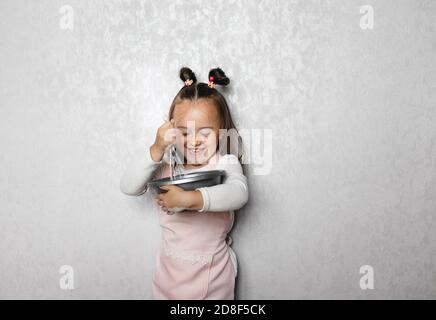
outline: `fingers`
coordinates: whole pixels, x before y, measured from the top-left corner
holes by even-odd
[[[167,128],[164,135],[164,140],[169,143],[174,143],[176,140],[177,135],[176,134],[176,129],[174,128]]]
[[[164,212],[169,215],[172,215],[176,213],[176,212],[171,211],[170,212],[168,208],[162,205],[160,205],[163,212]]]
[[[175,190],[174,189],[179,187],[168,185],[167,186],[163,185],[165,186],[161,186],[158,188],[169,191],[171,190]]]
[[[155,200],[157,204],[163,208],[165,207],[165,202],[163,198],[156,197]]]
[[[159,206],[163,206],[164,205],[164,201],[161,199],[156,198],[155,200],[156,202]]]
[[[177,212],[171,211],[167,208],[166,207],[162,207],[162,209],[166,214],[171,215],[175,214]]]
[[[169,120],[171,121],[165,121],[163,125],[161,125],[160,129],[162,129],[164,131],[170,130],[175,128],[175,123],[174,119]]]
[[[165,186],[161,186],[158,188],[165,190],[169,191],[167,192],[174,191],[184,191],[184,189],[175,185],[163,185]],[[165,193],[161,196],[165,196],[168,194],[166,193]]]
[[[176,139],[176,135],[177,129],[174,128],[174,121],[172,118],[172,121],[167,121],[159,127],[157,135],[158,136],[159,144],[165,147],[170,144],[174,143]]]
[[[161,208],[164,212],[167,212],[168,210],[166,206],[165,208],[164,202],[163,200],[156,198],[155,200],[156,202]]]
[[[167,214],[171,215],[175,213],[170,211],[169,212],[168,208],[167,208],[164,206],[160,207],[162,208],[162,212],[163,211]]]

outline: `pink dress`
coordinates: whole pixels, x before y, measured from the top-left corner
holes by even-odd
[[[152,293],[153,299],[206,299],[229,300],[234,299],[235,278],[237,273],[235,262],[235,256],[230,246],[231,238],[226,236],[233,226],[234,216],[233,211],[219,212],[206,212],[188,211],[175,213],[171,215],[164,212],[159,207],[158,211],[160,223],[162,230],[162,240],[157,257],[152,286]],[[216,166],[214,162],[194,171],[212,170]],[[167,165],[161,177],[168,177],[170,172]]]

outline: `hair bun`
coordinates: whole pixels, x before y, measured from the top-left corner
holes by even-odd
[[[209,81],[213,76],[213,83],[216,84],[223,86],[227,86],[230,82],[230,80],[225,74],[223,70],[219,68],[214,68],[209,71]]]
[[[194,85],[197,81],[195,74],[191,69],[186,67],[182,67],[180,71],[180,79],[184,82],[187,80],[192,80]]]

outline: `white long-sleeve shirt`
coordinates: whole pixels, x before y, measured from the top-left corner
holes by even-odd
[[[213,211],[217,212],[222,211],[233,211],[239,209],[247,203],[248,199],[248,190],[247,179],[243,173],[242,167],[235,155],[228,154],[220,157],[215,170],[226,170],[226,175],[222,184],[210,187],[204,187],[196,189],[201,192],[203,199],[203,208],[198,212],[204,212]],[[151,157],[149,150],[146,150],[137,157],[131,162],[122,176],[120,183],[120,188],[123,193],[127,195],[138,196],[146,192],[147,188],[147,183],[155,177],[156,170],[160,170],[166,158],[158,162],[154,161]],[[198,169],[190,169],[184,170],[185,173],[202,171],[202,167]]]

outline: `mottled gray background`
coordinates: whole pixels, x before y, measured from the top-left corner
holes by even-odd
[[[206,81],[209,68],[220,66],[232,80],[232,87],[225,93],[239,128],[273,129],[272,172],[265,176],[254,176],[249,165],[250,202],[239,214],[232,234],[239,261],[237,299],[320,299],[436,298],[436,173],[435,169],[436,99],[436,1],[407,0],[218,1],[118,1],[98,0],[34,1],[1,0],[0,13],[0,298],[73,299],[127,298],[142,299],[151,297],[150,285],[160,233],[150,196],[128,197],[119,190],[119,178],[133,156],[146,151],[173,98],[182,85],[177,72],[183,64],[194,69],[200,81]],[[375,289],[361,291],[359,268],[367,263],[375,269]],[[74,268],[75,290],[61,290],[59,267],[68,264]],[[374,29],[363,30],[360,26],[360,6],[368,4],[374,7]],[[60,28],[61,6],[70,5],[74,10],[74,30]]]

